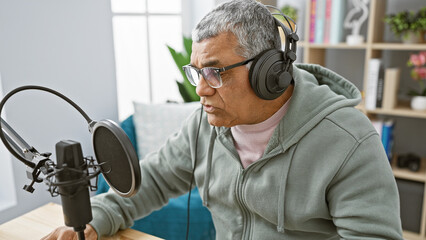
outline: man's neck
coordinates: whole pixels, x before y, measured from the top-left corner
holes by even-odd
[[[292,84],[288,86],[288,87],[281,96],[276,99],[272,100],[265,100],[264,110],[265,108],[265,110],[259,118],[257,122],[262,122],[274,115],[291,97],[293,93],[294,85]]]

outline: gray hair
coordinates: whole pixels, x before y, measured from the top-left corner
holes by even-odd
[[[225,32],[230,32],[234,34],[238,41],[239,45],[236,51],[237,54],[247,59],[255,56],[267,49],[281,49],[281,42],[278,30],[274,18],[267,8],[262,4],[253,0],[232,0],[218,6],[206,15],[197,25],[192,34],[192,38],[194,42],[199,42],[205,39],[211,38]]]

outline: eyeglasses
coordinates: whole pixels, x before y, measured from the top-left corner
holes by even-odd
[[[201,80],[201,76],[205,79],[209,86],[213,88],[219,88],[223,85],[222,79],[220,73],[231,69],[237,67],[245,65],[254,60],[254,58],[252,58],[235,64],[220,68],[212,67],[205,67],[201,69],[196,68],[192,66],[189,64],[182,67],[189,81],[193,86],[197,86]]]

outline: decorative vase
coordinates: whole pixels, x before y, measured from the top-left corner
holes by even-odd
[[[424,33],[422,32],[406,32],[406,33],[402,35],[402,42],[405,44],[414,44],[423,43],[424,41]]]
[[[411,107],[413,110],[417,110],[422,111],[426,110],[426,96],[414,96],[411,100]]]

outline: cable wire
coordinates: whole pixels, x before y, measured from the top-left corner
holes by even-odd
[[[192,185],[194,180],[194,176],[197,160],[197,151],[199,134],[201,126],[202,117],[203,113],[203,106],[201,103],[200,111],[200,115],[198,127],[196,136],[195,140],[195,144],[194,157],[193,155],[194,161],[194,165],[192,171],[191,179],[190,181],[188,198],[187,203],[187,219],[186,238],[184,239],[188,240],[189,239],[190,219],[190,202],[192,189]]]
[[[3,108],[6,102],[10,97],[19,92],[26,90],[39,90],[48,92],[53,94],[61,98],[73,106],[76,110],[80,112],[89,124],[92,122],[92,119],[75,103],[67,97],[64,95],[52,89],[45,87],[33,85],[28,85],[26,86],[19,87],[6,94],[5,96],[0,103],[0,117]],[[16,158],[21,161],[26,165],[31,168],[35,168],[36,164],[35,163],[28,160],[27,160],[17,153],[16,152],[10,145],[6,139],[6,138],[3,133],[1,121],[0,124],[0,137],[5,146],[12,155]]]

